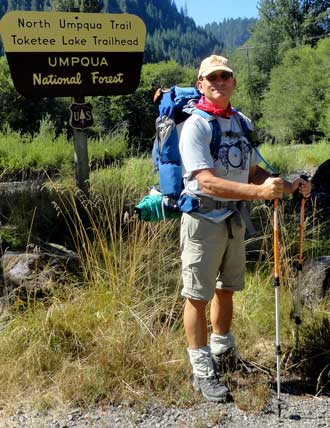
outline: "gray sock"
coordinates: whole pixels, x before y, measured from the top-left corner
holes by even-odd
[[[188,348],[187,350],[189,355],[190,362],[192,366],[193,370],[193,374],[200,377],[207,377],[215,375],[211,358],[209,345],[204,347],[193,349]]]
[[[235,347],[235,339],[231,332],[227,333],[223,335],[219,335],[212,332],[210,342],[211,353],[217,355],[221,354],[225,352],[229,349]]]

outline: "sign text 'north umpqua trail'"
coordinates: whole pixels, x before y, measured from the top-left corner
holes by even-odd
[[[145,25],[138,16],[126,14],[105,14],[50,12],[30,12],[14,11],[4,16],[0,24],[0,30],[14,83],[17,91],[26,96],[64,96],[109,95],[127,94],[133,92],[137,87],[139,83],[142,64],[146,33]]]

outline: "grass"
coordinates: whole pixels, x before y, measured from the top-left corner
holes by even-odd
[[[108,194],[121,192],[123,194],[126,201],[134,204],[148,192],[157,182],[157,174],[154,173],[150,159],[143,157],[138,158],[126,158],[121,164],[111,168],[97,170],[91,174],[91,185],[95,192],[102,194],[104,193]]]
[[[64,217],[70,227],[73,242],[81,260],[81,274],[68,284],[54,288],[52,295],[41,301],[30,298],[23,306],[19,301],[7,306],[2,315],[2,329],[0,333],[0,405],[5,407],[18,402],[31,404],[40,409],[65,405],[89,406],[96,403],[125,401],[142,403],[155,398],[166,404],[189,406],[201,400],[192,390],[190,382],[190,369],[186,353],[187,346],[182,327],[183,300],[180,295],[179,220],[153,224],[142,223],[134,217],[126,218],[123,214],[127,210],[132,214],[132,208],[156,181],[149,158],[128,159],[112,168],[95,170],[91,175],[91,201],[80,198],[71,178],[62,183],[54,182],[46,184],[58,194],[57,214]],[[274,290],[272,279],[271,207],[263,204],[255,208],[262,218],[263,260],[248,265],[245,291],[235,295],[235,308],[233,328],[242,355],[268,367],[271,373],[275,375],[274,330]],[[292,296],[295,280],[291,267],[297,251],[297,218],[288,219],[285,212],[281,212],[281,286],[280,297],[282,346],[286,356],[293,347]],[[267,378],[261,376],[256,379],[231,379],[236,405],[246,411],[259,412],[269,400],[270,391]],[[307,351],[305,361],[312,361],[318,350],[318,338],[326,337],[327,325],[324,320],[330,316],[329,305],[325,302],[323,306],[315,309],[304,308],[302,337]],[[323,234],[315,227],[307,230],[306,253],[315,256],[327,251],[327,245],[320,249]],[[301,369],[305,377],[311,371],[307,362]],[[325,338],[321,344],[323,350],[328,346]],[[307,219],[314,226],[314,219]]]
[[[325,141],[308,145],[292,145],[284,146],[279,144],[277,145],[273,145],[269,143],[264,144],[260,147],[260,151],[264,158],[272,165],[274,169],[283,173],[292,173],[296,171],[304,171],[319,165],[330,158],[330,143]]]
[[[27,178],[31,175],[43,174],[67,176],[74,174],[74,148],[72,139],[68,139],[65,133],[56,136],[51,123],[47,122],[47,118],[41,122],[39,133],[33,136],[14,131],[10,129],[5,129],[0,132],[0,170],[3,176],[10,177],[20,174]],[[119,161],[126,157],[127,153],[127,140],[126,131],[124,128],[112,135],[101,136],[98,138],[89,139],[88,144],[90,163],[94,165],[110,162]]]
[[[176,243],[171,237],[177,227],[177,223],[149,225],[134,220],[126,226],[118,215],[118,206],[122,205],[126,195],[121,193],[95,200],[93,206],[88,202],[84,207],[90,219],[93,236],[91,240],[78,213],[75,194],[63,192],[63,205],[74,207],[74,214],[69,214],[79,254],[84,263],[79,287],[73,285],[57,292],[46,302],[28,305],[23,313],[15,312],[15,305],[10,308],[10,322],[2,333],[0,340],[2,344],[0,366],[8,368],[0,374],[3,387],[0,400],[8,402],[8,394],[25,394],[36,400],[41,390],[47,390],[47,404],[42,398],[42,407],[58,401],[72,404],[87,405],[102,400],[114,401],[122,399],[143,400],[158,391],[164,400],[186,401],[184,394],[188,377],[185,361],[185,347],[179,319],[183,304],[179,296],[178,258],[173,258],[173,254],[177,249]]]
[[[190,370],[186,353],[186,343],[182,327],[183,300],[180,295],[178,228],[178,221],[151,224],[139,222],[135,217],[124,223],[122,212],[127,196],[127,184],[123,178],[117,184],[117,193],[109,186],[109,193],[97,193],[103,181],[96,181],[92,201],[82,201],[78,204],[75,192],[58,188],[62,203],[59,209],[67,217],[82,264],[82,275],[69,285],[54,289],[52,296],[42,301],[29,300],[24,307],[14,304],[8,308],[7,323],[0,335],[0,405],[7,406],[14,402],[27,400],[39,409],[62,405],[87,406],[101,402],[143,402],[156,398],[166,404],[188,406],[202,399],[193,392],[190,383]],[[242,355],[267,366],[275,375],[274,336],[274,302],[271,267],[272,256],[269,252],[269,260],[256,266],[256,270],[248,272],[245,292],[235,294],[235,311],[233,327]],[[270,390],[264,377],[247,381],[231,380],[236,404],[245,411],[259,412],[269,400]],[[284,277],[281,289],[281,334],[284,350],[289,349],[292,343],[292,333],[290,289]],[[312,319],[306,315],[306,329]],[[325,312],[329,317],[329,310],[324,307]],[[284,260],[288,253],[282,253]],[[83,217],[81,203],[85,213]]]

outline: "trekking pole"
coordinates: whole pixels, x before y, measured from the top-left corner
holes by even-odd
[[[274,278],[275,300],[275,316],[276,338],[276,356],[277,378],[277,395],[278,415],[279,419],[281,415],[281,403],[280,394],[281,390],[280,379],[280,366],[281,362],[280,359],[281,355],[280,334],[280,313],[279,290],[280,285],[279,272],[279,240],[278,201],[278,197],[274,201],[273,224],[273,231],[274,253]],[[277,177],[280,175],[277,173],[273,173],[271,177]]]
[[[273,234],[274,256],[274,278],[275,300],[275,332],[276,336],[275,341],[276,359],[277,381],[277,395],[278,417],[281,418],[281,379],[280,377],[281,361],[280,328],[280,312],[279,289],[280,285],[279,272],[279,222],[278,209],[279,201],[276,197],[273,202]],[[265,160],[259,151],[255,148],[256,153],[259,158],[266,166],[271,172],[271,177],[279,177],[280,174],[274,170],[270,164]]]
[[[299,330],[302,323],[301,316],[302,311],[301,302],[301,284],[303,261],[303,247],[304,233],[305,211],[305,203],[306,199],[301,195],[300,211],[299,234],[298,246],[298,250],[297,279],[297,286],[295,294],[294,305],[294,309],[293,314],[295,322],[295,347],[294,352],[297,357],[299,350]],[[299,176],[306,181],[308,180],[308,176],[304,175]]]

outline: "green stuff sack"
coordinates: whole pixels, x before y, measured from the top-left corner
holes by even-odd
[[[135,207],[134,211],[139,217],[143,221],[155,222],[174,218],[178,218],[181,216],[181,212],[177,212],[171,211],[164,205],[162,195],[148,195],[143,198]]]

